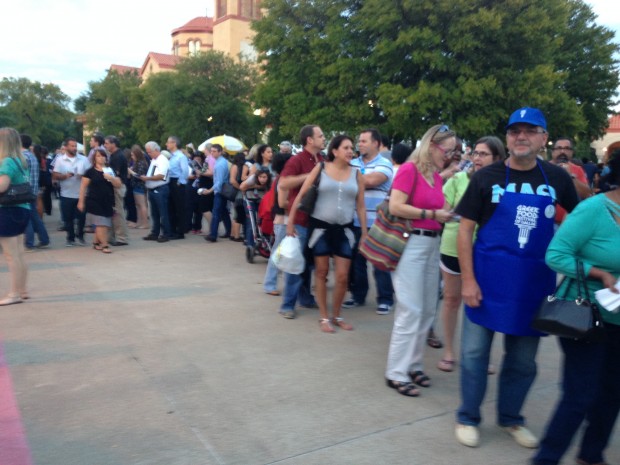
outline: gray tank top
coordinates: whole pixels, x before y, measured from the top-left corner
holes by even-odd
[[[337,181],[328,176],[325,170],[322,169],[318,192],[318,196],[312,216],[313,217],[331,224],[345,225],[353,221],[353,216],[355,208],[358,189],[356,177],[357,168],[352,168],[349,178],[344,182]]]

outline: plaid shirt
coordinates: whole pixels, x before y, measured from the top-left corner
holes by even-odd
[[[39,188],[39,165],[37,160],[35,156],[28,150],[23,150],[22,153],[26,159],[30,175],[29,179],[33,194],[38,196]]]

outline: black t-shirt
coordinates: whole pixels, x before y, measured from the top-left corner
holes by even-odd
[[[126,184],[128,183],[128,165],[127,160],[122,150],[120,149],[110,155],[109,166],[114,170],[115,176],[120,177],[123,183]]]
[[[457,214],[474,221],[482,227],[491,218],[506,186],[506,167],[503,161],[499,161],[476,172],[472,177],[466,191],[456,209]],[[554,204],[558,203],[568,211],[572,211],[579,201],[579,199],[570,175],[563,169],[544,161],[539,161],[549,183],[549,189],[539,166],[527,171],[509,169],[508,192],[527,193],[541,195],[551,195],[554,200]]]
[[[104,178],[103,173],[94,168],[90,168],[85,172],[84,177],[90,179],[85,201],[86,211],[91,214],[99,216],[109,217],[113,217],[113,209],[115,201],[114,193],[114,189],[111,183]]]

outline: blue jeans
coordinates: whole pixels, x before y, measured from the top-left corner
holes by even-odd
[[[163,236],[170,237],[171,235],[171,229],[169,219],[168,201],[169,195],[169,188],[167,184],[153,189],[149,189],[148,192],[151,216],[151,235],[155,236],[159,236],[162,228],[163,228]]]
[[[505,426],[524,425],[525,421],[521,413],[522,408],[529,390],[536,376],[537,371],[535,359],[540,337],[516,336],[504,334],[504,356],[498,381],[497,418],[498,425]],[[485,395],[487,385],[489,357],[492,343],[495,332],[472,322],[464,315],[463,319],[461,345],[461,374],[460,378],[461,404],[457,412],[457,421],[462,424],[476,426],[481,422],[480,407]]]
[[[85,214],[81,212],[77,209],[78,199],[76,198],[69,198],[60,196],[60,205],[63,219],[67,234],[67,241],[74,242],[76,237],[75,227],[74,223],[77,218],[78,223],[77,236],[80,240],[84,238]]]
[[[271,292],[277,290],[278,269],[271,260],[269,260],[265,274],[263,288],[265,292]],[[274,232],[275,236],[274,243],[272,247],[272,251],[276,249],[279,244],[286,235],[286,225],[282,224],[274,224]]]
[[[304,272],[299,275],[284,273],[284,285],[283,300],[281,305],[280,312],[289,311],[293,311],[298,300],[301,305],[306,306],[312,305],[316,302],[310,291],[310,272],[311,264],[306,261],[306,266]],[[301,244],[302,250],[306,247],[308,239],[307,235],[308,229],[299,225],[295,225],[296,232]]]
[[[361,228],[354,226],[355,244],[351,269],[350,267],[349,289],[355,302],[359,304],[364,304],[369,290],[369,285],[367,271],[367,261],[362,255],[358,253],[359,243],[361,236]],[[377,304],[384,304],[392,306],[394,302],[394,291],[390,272],[380,270],[373,266],[373,272],[377,289]]]
[[[33,248],[34,246],[35,233],[38,235],[40,244],[47,245],[50,241],[47,231],[43,222],[39,216],[36,207],[36,201],[30,203],[30,218],[25,233],[25,244],[27,248]]]
[[[562,396],[551,418],[546,430],[545,435],[540,444],[540,448],[533,459],[533,463],[539,465],[557,465],[570,445],[573,438],[586,416],[587,411],[593,404],[596,398],[601,377],[605,355],[605,345],[600,343],[590,343],[564,338],[558,338],[564,357],[562,381]],[[596,460],[596,463],[602,462],[602,458]]]
[[[229,212],[227,208],[227,199],[219,193],[215,193],[213,211],[210,231],[210,235],[213,239],[217,239],[218,235],[218,230],[220,221],[223,221],[225,228],[225,232],[229,237],[231,230],[231,221]]]

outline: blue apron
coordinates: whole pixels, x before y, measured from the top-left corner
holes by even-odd
[[[531,321],[543,298],[552,293],[555,288],[555,273],[545,264],[545,253],[554,233],[555,210],[552,197],[532,194],[525,194],[505,191],[501,197],[492,217],[478,232],[474,248],[473,261],[475,276],[483,296],[480,307],[472,308],[465,306],[466,314],[472,322],[498,332],[520,336],[540,336],[544,334],[530,329]],[[548,180],[539,162],[537,162],[547,185],[547,192],[551,192],[548,186]],[[506,166],[506,188],[507,190],[510,169]]]

